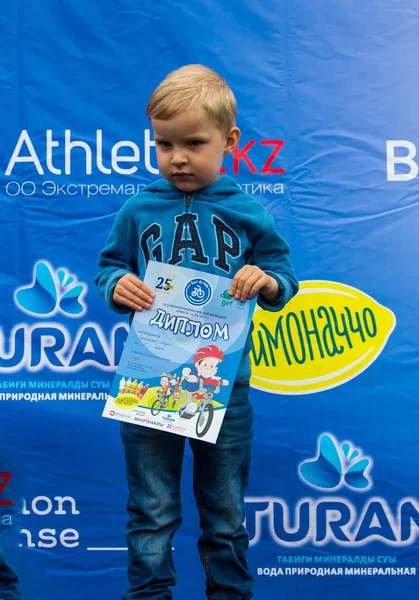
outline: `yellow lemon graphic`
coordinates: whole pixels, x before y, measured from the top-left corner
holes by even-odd
[[[252,371],[251,385],[255,388],[278,394],[306,394],[320,392],[340,385],[357,376],[377,359],[395,326],[396,318],[392,311],[376,302],[373,298],[353,287],[336,282],[324,281],[306,281],[300,283],[300,292],[278,313],[257,309],[254,315],[253,348],[251,353]]]
[[[139,402],[139,401],[138,397],[132,394],[121,394],[123,395],[119,395],[114,399],[114,403],[119,407],[123,409],[128,409],[128,410],[136,406],[138,406]]]

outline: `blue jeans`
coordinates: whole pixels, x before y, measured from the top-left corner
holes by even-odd
[[[22,597],[18,589],[18,578],[15,572],[5,561],[2,549],[0,545],[0,600],[21,600]]]
[[[209,600],[249,600],[253,595],[254,580],[247,565],[248,534],[243,524],[245,516],[244,494],[248,483],[251,457],[252,423],[253,419],[248,384],[235,384],[216,445],[190,438],[190,443],[194,457],[194,492],[199,512],[202,534],[198,541],[198,549],[206,575],[206,595]],[[123,600],[151,599],[156,600],[169,600],[174,597],[169,588],[177,583],[172,557],[172,539],[181,523],[180,480],[186,437],[122,422],[121,431],[125,452],[129,496],[127,508],[130,516],[126,533],[128,545],[128,577],[131,587],[123,596]]]

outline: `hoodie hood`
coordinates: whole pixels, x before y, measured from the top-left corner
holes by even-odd
[[[201,197],[207,200],[216,200],[227,195],[242,194],[242,191],[234,179],[226,175],[221,175],[217,181],[206,187],[192,193],[195,199]],[[168,198],[173,198],[184,197],[186,193],[180,190],[162,177],[145,187],[142,193],[147,192],[157,193],[160,195],[164,195]]]

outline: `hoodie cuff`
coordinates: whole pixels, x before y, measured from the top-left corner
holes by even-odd
[[[121,269],[114,272],[109,278],[105,288],[104,298],[110,308],[115,312],[119,314],[127,314],[133,312],[132,309],[126,306],[117,304],[114,302],[113,297],[114,290],[119,279],[123,276],[132,272],[127,270]]]
[[[278,274],[268,270],[264,272],[270,276],[274,278],[278,283],[278,294],[276,299],[272,301],[265,300],[260,293],[257,302],[262,309],[267,310],[274,312],[281,310],[292,297],[292,290],[290,284],[286,278]]]

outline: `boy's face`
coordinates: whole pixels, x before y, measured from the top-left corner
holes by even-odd
[[[209,378],[216,374],[220,360],[214,357],[208,357],[210,358],[203,359],[195,365],[199,375],[204,377]]]
[[[179,112],[168,120],[152,119],[151,122],[155,137],[158,166],[162,176],[182,191],[191,193],[207,186],[217,180],[224,155],[232,152],[241,134],[237,127],[233,127],[227,135],[220,130],[209,116],[203,111],[199,113],[192,110]]]

